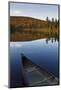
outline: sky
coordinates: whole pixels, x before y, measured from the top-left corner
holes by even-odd
[[[52,5],[42,4],[38,4],[24,3],[16,3],[10,2],[10,16],[22,16],[33,17],[34,18],[41,19],[45,20],[47,16],[48,16],[51,21],[52,18],[57,19],[58,19],[58,5]]]

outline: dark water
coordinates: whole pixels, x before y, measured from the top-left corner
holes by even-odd
[[[26,79],[26,77],[24,81],[25,74],[24,76],[23,74],[23,70],[21,60],[21,53],[24,53],[25,57],[26,56],[35,63],[42,67],[48,71],[50,72],[57,77],[59,77],[58,66],[58,41],[55,40],[51,38],[51,40],[45,39],[41,39],[32,41],[22,42],[10,42],[10,77],[11,81],[10,79],[11,87],[21,87],[26,86],[26,82],[27,84]]]

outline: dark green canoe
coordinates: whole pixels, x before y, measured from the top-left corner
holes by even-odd
[[[46,70],[39,66],[35,64],[28,58],[23,54],[21,54],[22,62],[24,73],[24,75],[28,83],[28,86],[39,86],[52,85],[58,85],[59,83],[59,82],[58,78],[54,76],[54,75],[49,72],[46,71]]]

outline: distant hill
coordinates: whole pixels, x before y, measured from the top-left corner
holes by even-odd
[[[41,27],[46,26],[47,22],[47,21],[37,19],[30,17],[18,16],[10,16],[10,24],[11,24],[17,27],[17,26],[30,27]]]

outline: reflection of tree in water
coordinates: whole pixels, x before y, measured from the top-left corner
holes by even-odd
[[[50,23],[49,22],[48,32],[49,30],[46,41],[47,44],[50,39],[53,44],[54,40],[55,42],[58,41],[59,41],[59,37],[58,33],[53,29],[55,29],[53,25]]]
[[[48,33],[46,41],[47,44],[50,39],[53,44],[53,39],[56,43],[56,41],[59,41],[58,28],[59,30],[59,22],[58,21],[60,20],[55,19],[55,21],[53,17],[51,22],[47,16],[46,20],[48,23],[46,24],[48,24],[47,28],[49,32],[46,33]]]
[[[53,42],[51,43],[58,41],[58,39],[56,38],[46,38],[46,43],[48,44],[49,41]]]
[[[48,44],[48,39],[46,39],[46,43]]]

